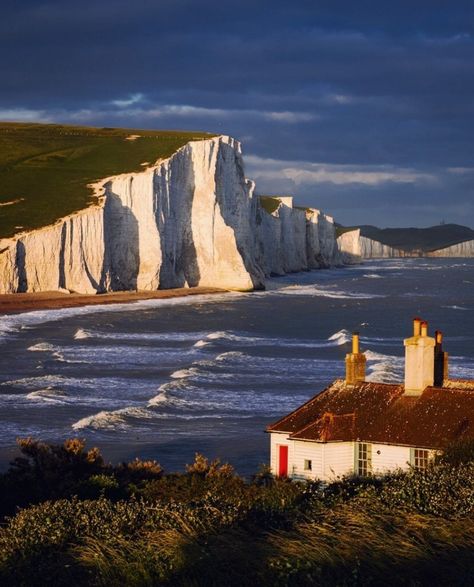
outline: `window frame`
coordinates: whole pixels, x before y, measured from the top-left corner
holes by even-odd
[[[312,459],[304,459],[303,466],[303,470],[311,472],[312,470]]]
[[[355,442],[354,461],[355,459],[354,465],[355,473],[360,476],[367,477],[372,475],[372,444],[365,442]]]
[[[415,448],[411,448],[411,457],[410,461],[412,466],[417,469],[424,470],[428,468],[431,458],[431,452],[429,449]]]

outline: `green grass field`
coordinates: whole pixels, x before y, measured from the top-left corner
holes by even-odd
[[[0,238],[9,237],[24,230],[39,228],[52,223],[62,217],[86,207],[94,202],[93,193],[88,184],[114,174],[137,171],[144,168],[143,163],[154,163],[157,159],[168,157],[189,141],[209,138],[215,135],[199,132],[162,131],[110,128],[77,127],[49,124],[0,123]],[[126,140],[132,135],[140,135],[134,140]]]

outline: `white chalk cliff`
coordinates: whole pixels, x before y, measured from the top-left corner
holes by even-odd
[[[272,198],[280,203],[273,212],[267,212],[263,206],[259,205],[257,209],[257,245],[258,251],[257,258],[260,265],[266,275],[282,275],[286,273],[311,269],[328,267],[332,265],[342,265],[342,259],[337,246],[334,222],[332,218],[313,208],[303,208],[293,207],[293,197],[286,196]]]
[[[51,291],[61,289],[85,293],[125,290],[155,290],[159,288],[209,286],[247,291],[264,286],[264,276],[341,263],[332,219],[313,209],[298,209],[283,200],[276,214],[270,214],[261,208],[254,192],[254,184],[245,178],[240,143],[225,135],[210,139],[190,142],[171,156],[140,172],[124,174],[105,179],[97,184],[101,194],[98,204],[64,218],[52,225],[0,241],[0,293]]]
[[[337,238],[337,244],[345,264],[360,263],[363,259],[378,258],[389,258],[409,256],[408,254],[401,250],[396,249],[380,242],[360,235],[360,229],[356,229],[345,232]]]
[[[436,250],[426,253],[426,256],[431,257],[460,257],[469,258],[474,257],[474,240],[468,240],[451,246]]]

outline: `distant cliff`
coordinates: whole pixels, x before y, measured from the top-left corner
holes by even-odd
[[[470,228],[457,225],[439,225],[439,226],[423,229],[379,229],[369,226],[351,229],[342,229],[338,226],[338,235],[337,242],[345,263],[357,263],[364,259],[377,258],[410,257],[474,257],[474,239],[458,242],[449,246],[443,246],[444,243],[457,239],[462,239],[474,232]],[[375,238],[369,238],[366,234],[370,234],[389,242],[396,242],[399,246],[392,246]]]
[[[428,252],[426,256],[433,257],[463,257],[465,258],[474,257],[474,240],[469,240],[469,241],[458,243],[458,244],[433,251]]]
[[[363,259],[376,258],[389,258],[410,256],[405,251],[399,250],[369,238],[360,235],[360,229],[357,229],[345,232],[337,238],[337,243],[344,262],[345,264],[360,263]]]
[[[333,220],[317,210],[293,208],[291,198],[279,198],[274,211],[268,212],[254,194],[254,184],[245,178],[240,144],[230,137],[220,136],[204,140],[189,142],[171,156],[140,172],[121,174],[106,179],[96,184],[100,194],[99,203],[72,214],[51,225],[0,241],[0,293],[45,291],[61,289],[85,293],[125,290],[150,290],[175,287],[210,286],[241,290],[263,287],[265,275],[278,274],[341,263]]]

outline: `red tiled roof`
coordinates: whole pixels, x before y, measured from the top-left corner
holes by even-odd
[[[403,396],[404,389],[402,385],[365,382],[350,387],[342,380],[336,380],[333,384],[299,408],[267,428],[269,432],[286,432],[293,439],[324,442],[333,441],[352,441],[356,440],[430,448],[441,448],[450,442],[462,438],[474,438],[474,382],[460,382],[450,381],[442,388],[429,387],[419,396]]]

